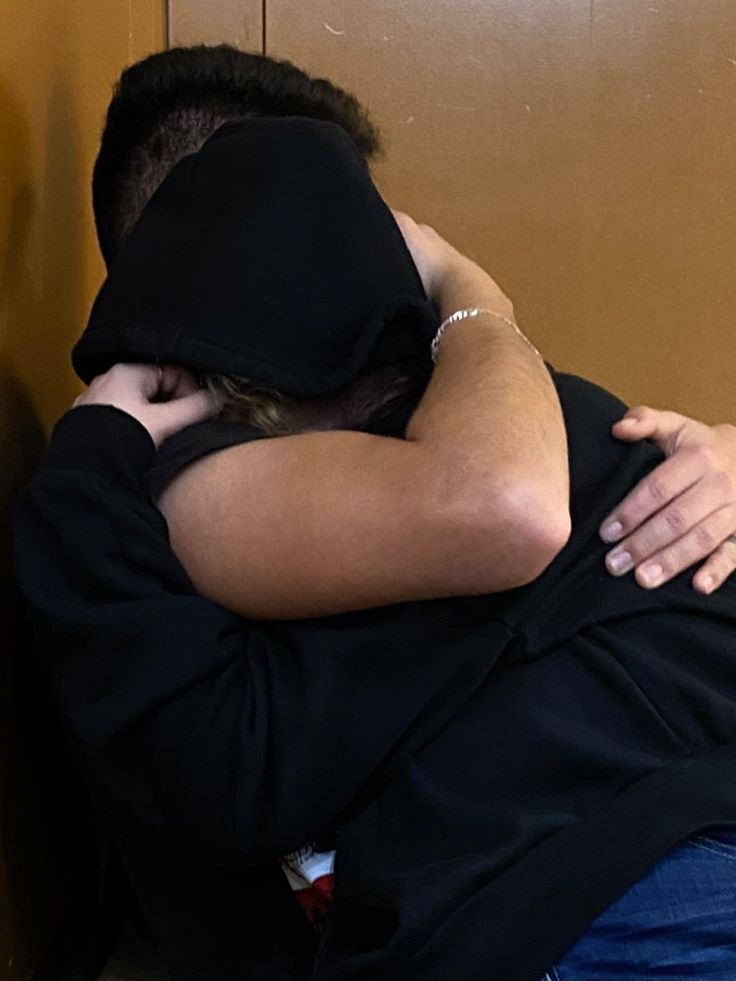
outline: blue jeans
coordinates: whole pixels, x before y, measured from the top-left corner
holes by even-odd
[[[723,830],[698,834],[669,853],[617,901],[604,911],[558,964],[547,972],[542,981],[680,981],[684,979],[706,979],[710,981],[736,981],[736,832]]]

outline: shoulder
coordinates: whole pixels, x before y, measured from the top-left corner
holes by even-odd
[[[602,387],[585,378],[572,374],[553,371],[552,375],[568,425],[575,425],[584,422],[600,425],[610,421],[611,425],[624,414],[628,407],[620,398]]]

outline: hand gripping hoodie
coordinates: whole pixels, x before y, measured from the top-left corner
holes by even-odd
[[[538,581],[506,594],[417,603],[309,621],[248,623],[198,596],[169,546],[165,522],[149,498],[149,474],[157,471],[156,450],[140,424],[113,407],[75,408],[58,423],[40,470],[19,500],[15,525],[19,580],[35,616],[39,646],[68,737],[98,807],[116,836],[174,981],[270,981],[313,977],[325,981],[537,981],[598,915],[677,842],[710,825],[736,825],[736,588],[731,581],[714,597],[696,595],[686,574],[654,593],[606,574],[597,526],[613,504],[661,459],[651,444],[622,445],[609,436],[622,403],[584,379],[555,375],[569,437],[573,533],[566,548]],[[385,359],[420,358],[434,318],[402,244],[354,151],[332,127],[314,122],[263,119],[226,127],[198,153],[174,168],[113,265],[74,360],[85,379],[119,358],[180,361],[200,370],[229,371],[302,395],[332,390]],[[338,832],[335,904],[318,951],[278,869],[277,858],[328,832]],[[364,224],[391,262],[352,247]],[[211,439],[211,449],[253,437],[237,427]],[[200,178],[218,155],[215,186]],[[412,406],[392,418],[398,436]],[[334,181],[355,185],[329,198]],[[291,165],[303,153],[313,169]]]

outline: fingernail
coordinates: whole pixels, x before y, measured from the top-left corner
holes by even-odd
[[[606,558],[606,563],[609,571],[617,575],[622,575],[629,571],[633,568],[633,563],[631,555],[626,550],[614,550],[609,552]]]
[[[607,542],[611,542],[617,540],[621,535],[623,531],[623,527],[620,521],[615,521],[603,527],[600,534],[603,540]]]
[[[699,582],[698,587],[700,591],[707,594],[711,592],[714,586],[714,579],[710,576],[704,576]]]
[[[657,585],[661,582],[663,575],[663,570],[661,566],[656,564],[642,566],[639,572],[640,579],[645,586],[649,587],[653,587]]]

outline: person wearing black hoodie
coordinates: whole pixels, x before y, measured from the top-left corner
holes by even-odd
[[[706,598],[682,575],[656,593],[605,575],[599,523],[621,497],[662,458],[651,445],[622,446],[608,436],[622,403],[585,381],[554,373],[569,441],[572,535],[556,559],[533,583],[494,595],[446,598],[312,620],[247,623],[199,597],[168,545],[166,525],[145,494],[156,448],[145,426],[111,405],[82,405],[59,422],[40,472],[20,500],[16,523],[19,578],[36,616],[51,682],[82,771],[122,848],[175,978],[307,977],[315,950],[274,864],[279,856],[331,831],[339,833],[336,902],[314,969],[319,978],[536,979],[559,959],[595,917],[676,844],[706,827],[736,825],[736,682],[733,668],[734,586]],[[429,343],[438,326],[389,216],[348,143],[329,124],[256,120],[223,129],[163,183],[113,265],[74,357],[77,370],[88,381],[120,360],[181,363],[196,371],[236,373],[299,398],[322,397],[372,371],[401,362],[418,383],[374,428],[401,438],[430,372]],[[285,250],[273,192],[280,168],[258,164],[290,161],[302,178],[278,187],[307,204]],[[156,368],[144,370],[143,400],[160,420],[178,404],[157,405]],[[206,396],[179,387],[190,422],[207,414]],[[256,869],[263,887],[255,899],[243,886]],[[221,447],[254,437],[231,429]],[[356,238],[371,244],[363,253],[348,244]],[[442,342],[452,351],[452,327]]]

